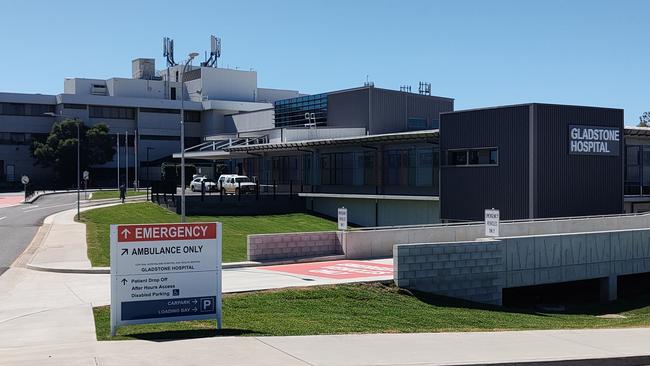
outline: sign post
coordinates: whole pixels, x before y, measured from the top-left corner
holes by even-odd
[[[488,237],[498,237],[499,235],[500,213],[498,209],[491,208],[493,209],[485,209],[485,235]]]
[[[338,230],[344,231],[347,230],[348,226],[347,212],[347,208],[343,207],[339,208],[338,209],[338,221],[337,219],[338,225]]]
[[[154,224],[110,225],[111,275],[111,335],[115,336],[117,327],[124,325],[211,319],[216,319],[218,328],[221,329],[221,302],[222,282],[221,271],[222,249],[222,223],[183,223],[181,224]]]
[[[89,178],[89,171],[85,170],[82,175],[84,182],[84,199],[87,199],[86,193],[87,189],[87,186]]]
[[[29,184],[30,180],[28,176],[27,175],[23,175],[21,178],[21,182],[24,186],[25,198],[24,200],[26,203],[28,195],[27,190],[27,185]]]

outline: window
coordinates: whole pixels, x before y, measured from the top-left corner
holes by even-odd
[[[185,111],[184,121],[187,122],[201,122],[201,112],[199,111]]]
[[[74,109],[85,110],[87,109],[87,105],[83,104],[76,104],[64,103],[63,106],[64,109]]]
[[[175,100],[177,99],[176,96],[176,88],[174,87],[171,88],[171,93],[170,98],[171,100]]]
[[[469,150],[469,165],[492,165],[497,164],[498,157],[498,153],[496,149],[484,149],[480,150]]]
[[[276,101],[274,104],[274,121],[276,127],[293,126],[303,126],[308,123],[314,123],[314,121],[305,119],[305,113],[314,113],[316,125],[326,125],[327,119],[327,94],[318,94]]]
[[[39,104],[11,103],[0,103],[0,115],[28,116],[45,116],[45,113],[50,113],[55,111],[55,105]]]
[[[174,114],[180,114],[180,110],[176,109],[172,109],[152,108],[140,108],[140,112],[145,113],[155,113]]]
[[[410,130],[422,130],[427,128],[427,120],[424,118],[409,118],[407,122],[407,129]]]
[[[479,149],[448,150],[447,155],[447,165],[452,166],[468,166],[491,165],[498,165],[498,148],[481,148]]]
[[[462,150],[458,151],[449,151],[449,157],[448,164],[451,165],[457,166],[458,165],[467,165],[467,151],[465,150]]]
[[[89,117],[94,118],[117,119],[135,119],[135,108],[121,107],[97,106],[89,106]]]

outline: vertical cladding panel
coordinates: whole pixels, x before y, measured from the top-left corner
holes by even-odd
[[[443,160],[447,149],[457,149],[491,147],[499,147],[499,166],[463,167],[445,166],[441,167],[441,218],[448,220],[483,220],[483,210],[492,207],[500,209],[502,219],[519,219],[528,217],[528,151],[529,105],[516,106],[442,114],[441,123],[440,143]]]
[[[369,88],[328,94],[328,119],[327,123],[328,127],[349,127],[368,128],[369,115],[368,117]]]
[[[427,122],[427,128],[439,128],[440,113],[453,111],[453,105],[454,101],[450,99],[433,99],[430,97],[413,94],[409,94],[407,101],[407,118],[426,118]],[[438,122],[438,126],[431,125],[434,120]]]
[[[622,213],[623,205],[623,110],[617,109],[571,106],[536,104],[537,130],[536,141],[538,147],[536,161],[537,191],[535,217],[555,217]],[[618,127],[621,131],[621,135],[619,156],[568,155],[569,126],[573,124],[580,125]]]
[[[398,92],[376,88],[372,88],[371,104],[372,116],[369,129],[371,134],[378,134],[394,132],[398,132],[406,130],[406,102],[405,93]]]

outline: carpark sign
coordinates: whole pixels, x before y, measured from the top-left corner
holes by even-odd
[[[111,273],[111,334],[115,336],[116,328],[123,325],[193,320],[216,319],[218,327],[221,328],[221,248],[222,228],[220,223],[184,223],[180,224],[155,224],[111,225],[110,229]]]
[[[485,209],[485,235],[489,237],[498,237],[499,235],[500,214],[499,210],[495,209]]]

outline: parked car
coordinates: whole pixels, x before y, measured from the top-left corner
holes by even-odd
[[[205,185],[205,190],[206,192],[215,191],[217,190],[217,186],[216,182],[212,179],[203,176],[199,176],[194,178],[190,184],[190,187],[191,191],[196,192],[200,192],[202,188],[201,187],[202,183],[206,184]]]
[[[254,193],[256,188],[256,184],[250,180],[247,176],[232,174],[228,174],[226,175],[221,175],[218,180],[218,185],[222,190],[224,194],[240,194],[239,190],[241,189],[241,194],[250,194]]]

